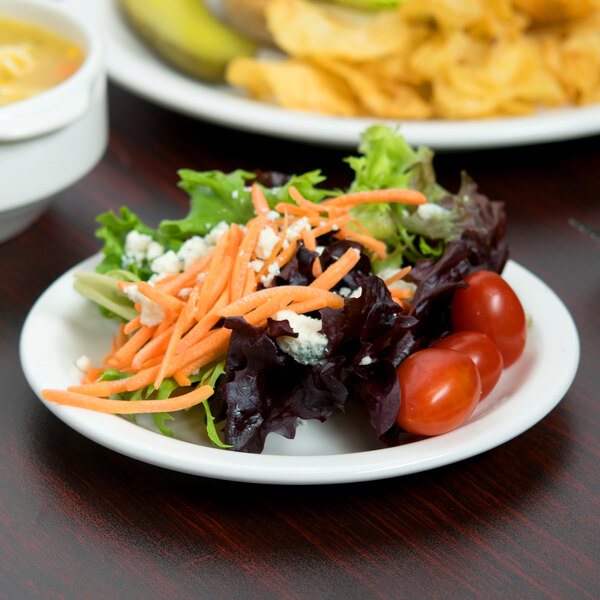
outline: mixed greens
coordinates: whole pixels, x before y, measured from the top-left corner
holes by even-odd
[[[412,149],[398,132],[379,125],[365,131],[357,155],[346,159],[355,176],[346,191],[327,189],[325,176],[318,170],[298,175],[257,174],[237,169],[233,173],[180,171],[180,186],[190,197],[190,213],[182,220],[163,220],[155,230],[124,207],[118,216],[110,211],[99,216],[98,237],[104,240],[103,259],[94,274],[77,274],[76,289],[99,304],[105,316],[127,321],[135,317],[134,303],[117,282],[141,282],[157,276],[154,259],[145,256],[133,261],[126,251],[128,235],[133,231],[150,239],[163,254],[181,254],[189,240],[198,236],[206,238],[223,222],[243,225],[256,216],[249,185],[258,180],[270,209],[282,202],[290,202],[290,188],[294,188],[308,201],[315,203],[347,193],[403,187],[422,192],[429,202],[416,207],[395,203],[370,203],[357,206],[350,211],[364,229],[387,246],[387,256],[378,258],[352,239],[339,239],[329,233],[318,238],[318,253],[299,242],[292,258],[265,286],[308,286],[315,278],[314,264],[317,259],[325,270],[352,247],[360,251],[360,259],[332,290],[345,297],[343,308],[323,308],[316,312],[326,340],[320,359],[305,364],[278,346],[279,337],[296,335],[288,321],[268,319],[266,327],[256,327],[237,315],[225,318],[222,325],[232,331],[225,359],[203,366],[189,378],[191,384],[210,382],[216,393],[205,405],[208,434],[215,444],[249,452],[260,452],[269,432],[293,438],[299,418],[324,420],[351,400],[364,403],[376,434],[384,443],[395,443],[397,428],[395,421],[401,399],[395,370],[405,357],[427,346],[449,330],[448,309],[452,293],[472,270],[483,268],[501,272],[508,255],[504,236],[505,218],[502,202],[492,202],[478,192],[475,183],[465,174],[457,194],[450,193],[436,182],[432,152],[426,148]],[[404,309],[392,298],[384,277],[405,266],[413,267],[405,279],[415,294]],[[119,396],[125,400],[167,397],[181,387],[173,377],[167,377],[156,391],[152,385]],[[164,434],[172,434],[165,422],[172,418],[168,413],[153,414],[156,424]],[[129,377],[128,373],[106,369],[101,379]],[[214,422],[223,422],[222,440]]]

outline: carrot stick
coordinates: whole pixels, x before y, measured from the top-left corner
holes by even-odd
[[[108,365],[115,367],[128,365],[137,351],[149,340],[154,332],[155,327],[151,327],[144,325],[137,330],[132,336],[107,362]]]
[[[412,289],[406,288],[388,288],[392,297],[402,299],[413,297],[414,293]]]
[[[198,386],[193,390],[186,394],[162,400],[119,401],[85,395],[67,391],[55,390],[42,390],[42,396],[45,400],[64,405],[89,409],[99,412],[117,414],[132,414],[162,412],[172,412],[189,408],[204,401],[215,392],[211,386]]]
[[[139,315],[132,319],[124,325],[123,332],[127,335],[131,334],[134,331],[139,328],[141,324],[140,321],[141,316]]]
[[[339,308],[343,306],[343,299],[338,295],[320,288],[314,287],[288,285],[284,286],[263,289],[232,303],[217,312],[221,317],[236,316],[244,316],[262,304],[274,298],[284,296],[289,297],[290,301],[297,301],[315,298],[322,298],[327,301],[327,305],[333,308]],[[349,249],[344,256],[334,263],[336,265],[351,251],[360,254],[354,249]],[[327,273],[329,269],[323,273]]]
[[[141,281],[134,284],[140,293],[150,300],[161,306],[167,310],[178,314],[184,305],[184,302],[166,293],[144,281]],[[127,282],[124,287],[132,284]]]
[[[384,280],[386,285],[389,287],[392,284],[397,281],[403,279],[410,271],[412,266],[408,266],[400,270],[395,274],[392,276]]]
[[[340,217],[325,219],[321,218],[315,219],[309,219],[309,223],[314,227],[313,231],[313,235],[317,238],[331,231],[338,231],[354,219],[349,213]]]
[[[316,249],[316,241],[315,236],[312,229],[306,228],[301,231],[301,236],[305,246],[308,250],[315,251]]]
[[[326,200],[320,206],[349,208],[359,204],[375,202],[396,202],[408,204],[423,204],[427,202],[426,198],[420,191],[405,189],[393,189],[373,190],[346,194]]]
[[[346,227],[345,227],[335,234],[335,237],[342,239],[346,239],[351,241],[355,241],[381,258],[385,258],[387,255],[387,248],[385,243],[370,236],[356,232]]]
[[[184,375],[181,371],[177,371],[173,373],[173,377],[178,384],[182,387],[186,387],[191,385],[191,382],[188,377]]]
[[[181,371],[184,375],[188,376],[207,364],[215,360],[225,354],[228,346],[231,334],[231,330],[225,328],[221,328],[216,330],[184,353],[176,355],[170,365],[170,370],[174,370]]]
[[[317,204],[310,201],[304,198],[298,190],[294,186],[290,186],[288,191],[291,198],[302,208],[303,208],[308,212],[326,212],[327,209],[321,207]]]
[[[195,314],[198,319],[205,315],[209,307],[211,307],[223,291],[228,283],[230,278],[233,265],[233,261],[230,256],[226,256],[219,261],[219,264],[216,260],[213,264],[218,267],[213,272],[212,265],[205,281],[205,286],[202,291],[202,295],[198,299]]]
[[[146,361],[163,353],[166,349],[174,329],[174,325],[171,326],[155,337],[151,340],[137,352],[131,361],[131,366],[136,369],[139,369]]]
[[[99,381],[89,384],[70,386],[66,389],[73,392],[91,396],[109,397],[109,396],[127,391],[133,391],[146,386],[153,382],[159,367],[155,366],[144,369],[127,378],[109,381]]]
[[[314,211],[309,211],[303,207],[292,204],[280,202],[275,207],[276,211],[284,214],[288,214],[301,217],[314,217]]]
[[[255,211],[257,215],[266,215],[270,210],[270,209],[263,192],[259,185],[257,183],[253,183],[251,187],[251,196]]]
[[[328,290],[339,282],[356,264],[360,258],[360,252],[354,248],[349,248],[337,261],[332,264],[318,277],[309,285],[309,288],[315,288],[324,290]]]
[[[196,283],[198,277],[202,272],[206,271],[210,262],[212,256],[212,252],[199,259],[183,272],[171,280],[163,284],[160,279],[155,286],[166,294],[176,295],[178,293],[184,288],[192,286],[192,284]]]
[[[256,280],[254,268],[252,266],[248,266],[247,275],[245,285],[243,292],[242,297],[246,296],[256,291],[257,284],[257,280]]]
[[[245,236],[240,245],[240,249],[233,266],[232,271],[230,289],[231,300],[237,300],[242,296],[247,274],[247,268],[257,243],[259,235],[265,224],[266,220],[263,215],[249,222]]]

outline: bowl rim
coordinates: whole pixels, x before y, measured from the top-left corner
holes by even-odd
[[[83,91],[89,93],[97,78],[104,74],[104,42],[99,32],[91,26],[75,10],[69,10],[67,6],[48,3],[47,0],[0,0],[0,16],[24,22],[39,23],[41,27],[56,32],[56,27],[46,25],[34,20],[28,20],[26,14],[52,15],[79,32],[84,40],[86,54],[83,63],[71,76],[50,88],[32,96],[0,107],[0,123],[21,121],[30,118],[32,113],[36,114],[39,127],[26,135],[7,141],[0,140],[0,145],[14,143],[51,132],[67,125],[81,116],[81,112],[73,111],[72,118],[66,118],[61,124],[49,125],[53,114],[47,109],[53,105],[65,107],[65,103],[69,104],[77,93]],[[14,14],[2,10],[7,7],[16,7]],[[47,117],[38,118],[45,113]]]

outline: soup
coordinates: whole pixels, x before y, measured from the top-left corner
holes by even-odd
[[[71,76],[80,66],[85,58],[81,48],[69,40],[53,32],[32,24],[0,17],[0,106],[8,104],[30,97],[54,86]]]

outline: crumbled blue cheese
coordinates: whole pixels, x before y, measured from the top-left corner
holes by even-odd
[[[177,254],[172,250],[170,250],[151,261],[151,270],[157,275],[159,279],[168,275],[179,273],[181,269],[181,264]]]
[[[363,287],[359,287],[354,290],[353,290],[349,296],[349,298],[357,298],[361,297],[363,289],[361,288]]]
[[[275,246],[279,240],[279,236],[275,233],[271,227],[264,227],[260,232],[255,251],[257,258],[265,260],[270,256]]]
[[[146,258],[148,248],[154,240],[150,235],[141,233],[135,230],[131,230],[126,236],[124,249],[125,253],[122,260],[124,268],[135,262],[140,267]]]
[[[250,262],[250,264],[255,272],[258,273],[261,271],[264,265],[264,261],[259,259],[255,259]]]
[[[281,214],[276,211],[272,210],[271,210],[267,213],[266,218],[270,221],[274,221],[280,218],[281,216]]]
[[[207,244],[206,240],[199,236],[192,236],[183,243],[177,253],[177,257],[180,263],[182,270],[186,270],[199,259],[209,253],[212,248],[212,245]]]
[[[164,320],[165,314],[164,308],[152,301],[138,291],[136,284],[132,284],[124,287],[123,291],[133,303],[140,303],[141,307],[140,320],[141,324],[151,327],[159,324]]]
[[[229,225],[224,221],[220,221],[204,238],[205,242],[211,246],[215,246],[217,243],[221,235],[229,230]]]
[[[267,275],[263,275],[261,278],[261,281],[264,287],[269,287],[275,277],[280,274],[280,269],[278,264],[275,262],[270,264],[267,270]]]
[[[295,313],[290,310],[283,310],[278,312],[274,315],[274,319],[279,321],[286,320],[288,321],[293,331],[299,335],[295,338],[290,336],[281,336],[276,339],[277,344],[282,351],[290,355],[299,363],[305,365],[315,365],[320,361],[322,357],[328,342],[327,337],[320,332],[322,328],[322,320]]]
[[[373,360],[371,356],[367,355],[366,355],[359,361],[359,365],[361,366],[365,366],[369,365],[373,363]]]
[[[443,215],[447,215],[449,211],[443,207],[435,203],[429,202],[418,206],[417,213],[423,220],[427,220],[438,217]]]
[[[290,243],[299,237],[304,229],[310,229],[310,223],[306,217],[302,217],[290,225],[287,230],[286,237],[286,242]]]
[[[81,371],[85,373],[89,372],[93,368],[93,364],[90,358],[86,355],[81,355],[75,362],[75,366]]]

